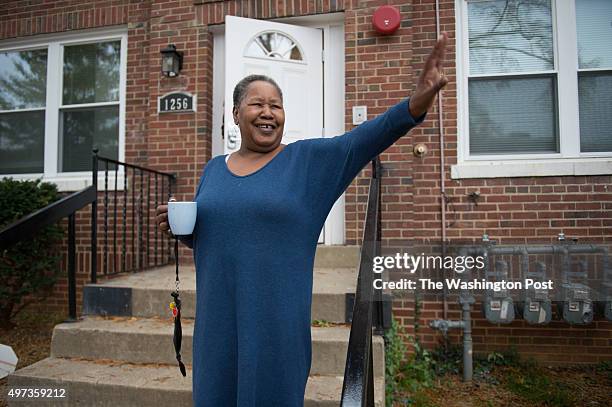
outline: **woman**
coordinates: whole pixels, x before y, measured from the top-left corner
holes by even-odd
[[[285,119],[281,91],[275,81],[263,76],[250,76],[243,79],[234,90],[233,119],[240,128],[242,142],[240,150],[228,156],[218,156],[207,162],[194,197],[198,204],[197,222],[193,235],[182,242],[195,250],[197,302],[193,344],[193,405],[207,407],[250,406],[255,407],[302,406],[311,363],[311,313],[313,263],[319,233],[333,204],[363,167],[424,118],[437,93],[447,82],[440,71],[448,35],[444,32],[429,56],[412,97],[396,105],[383,114],[338,137],[303,140],[287,145],[281,144]],[[168,231],[167,205],[157,207],[157,222],[161,230]]]

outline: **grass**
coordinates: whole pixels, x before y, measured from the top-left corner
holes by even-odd
[[[329,327],[333,326],[333,324],[325,320],[321,319],[316,319],[312,321],[311,326],[316,327]]]

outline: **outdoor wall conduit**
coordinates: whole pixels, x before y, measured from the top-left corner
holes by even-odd
[[[441,232],[442,256],[446,256],[446,206],[445,177],[445,165],[444,142],[444,130],[443,113],[442,92],[440,91],[437,96],[438,106],[439,143],[440,149],[440,199],[441,221]],[[436,39],[440,37],[441,33],[440,18],[440,11],[439,0],[436,0],[435,6],[436,20]],[[444,286],[443,297],[443,316],[445,320],[448,316],[448,302],[447,298],[448,294],[448,290]]]

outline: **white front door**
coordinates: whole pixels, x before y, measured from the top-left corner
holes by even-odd
[[[323,136],[323,68],[322,64],[323,36],[322,30],[313,28],[231,16],[226,16],[225,35],[225,59],[224,152],[228,154],[239,149],[241,140],[238,127],[232,122],[233,88],[244,77],[251,74],[262,74],[273,78],[279,85],[283,93],[283,99],[286,118],[282,142],[286,144],[302,139],[319,137]]]

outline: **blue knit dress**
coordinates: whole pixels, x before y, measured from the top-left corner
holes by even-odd
[[[248,176],[238,176],[229,171],[223,155],[214,158],[206,164],[195,198],[198,204],[197,223],[192,238],[183,242],[194,249],[196,276],[197,301],[193,345],[193,400],[196,407],[303,407],[305,389],[311,365],[311,309],[314,256],[320,231],[333,204],[364,166],[377,155],[385,150],[417,123],[408,111],[408,100],[404,100],[383,114],[338,137],[302,140],[288,145],[263,167]]]

